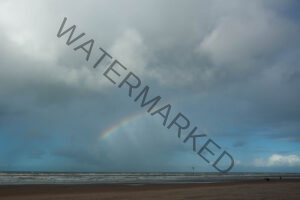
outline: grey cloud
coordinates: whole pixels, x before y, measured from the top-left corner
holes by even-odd
[[[128,68],[121,78],[131,70],[142,79],[142,86],[149,85],[152,96],[161,95],[163,100],[175,106],[173,112],[183,112],[199,129],[211,136],[232,138],[230,147],[245,147],[244,138],[258,137],[299,142],[299,104],[300,100],[299,51],[299,15],[292,9],[300,4],[295,1],[254,1],[249,2],[230,1],[226,2],[220,1],[149,1],[145,2],[135,1],[87,1],[62,1],[32,2],[5,1],[1,2],[0,17],[0,96],[0,128],[6,125],[2,135],[25,136],[32,130],[36,131],[25,140],[31,144],[39,140],[47,147],[54,157],[69,159],[68,168],[96,168],[100,165],[105,169],[117,164],[128,169],[148,168],[152,160],[157,169],[167,168],[174,158],[192,150],[190,146],[182,143],[177,137],[175,132],[162,127],[161,118],[150,116],[121,130],[117,136],[113,136],[114,142],[109,139],[104,144],[96,141],[99,134],[128,117],[142,111],[139,104],[128,97],[128,87],[119,88],[104,77],[103,72],[115,58]],[[84,38],[69,46],[65,44],[67,39],[66,35],[58,39],[56,35],[64,17],[68,18],[66,26],[77,25],[75,35],[85,32]],[[73,51],[75,47],[91,39],[96,40],[89,62],[85,61],[85,51]],[[103,48],[113,56],[112,60],[107,59],[95,69],[92,66],[102,54],[98,47]],[[49,138],[49,144],[57,139],[61,143],[51,146],[38,136]],[[134,159],[135,163],[127,162]],[[135,97],[138,91],[133,91]],[[271,134],[261,134],[265,131]]]
[[[233,147],[242,147],[246,145],[246,142],[244,141],[236,141],[233,145]]]

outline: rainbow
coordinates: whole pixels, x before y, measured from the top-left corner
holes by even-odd
[[[137,113],[129,117],[123,119],[118,123],[114,125],[108,129],[103,132],[99,137],[98,139],[100,140],[106,138],[110,135],[118,130],[123,126],[127,125],[128,124],[132,121],[137,119],[149,113],[146,111],[142,111],[144,112]]]
[[[123,119],[119,122],[108,129],[105,130],[98,138],[99,142],[102,139],[104,139],[118,130],[123,126],[124,126],[130,123],[130,122],[135,120],[147,114],[151,114],[147,112],[147,110],[144,111],[140,112],[133,115],[129,117]],[[169,104],[174,104],[179,100],[177,99],[173,99],[166,101],[162,104],[164,105],[168,104],[165,102],[169,102]],[[157,110],[159,107],[157,105],[151,110]]]

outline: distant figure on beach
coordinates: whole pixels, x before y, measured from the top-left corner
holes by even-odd
[[[280,180],[282,180],[282,177],[280,175]]]
[[[269,178],[265,178],[265,180],[269,182],[271,180]]]

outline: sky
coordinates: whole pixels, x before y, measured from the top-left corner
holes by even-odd
[[[196,172],[218,172],[212,165],[224,150],[233,157],[234,165],[230,172],[300,172],[300,2],[296,0],[261,0],[243,1],[237,0],[177,1],[140,1],[136,0],[116,1],[76,1],[0,0],[0,171],[63,171],[104,172],[189,172],[194,166]],[[150,104],[141,107],[141,98],[135,100],[145,86],[149,87],[147,101],[157,96],[162,97],[149,114]],[[191,124],[182,131],[179,139],[177,125],[167,128],[180,112]],[[130,72],[140,79],[140,86],[133,89],[130,97],[128,84],[119,85]],[[66,45],[70,32],[57,37],[65,17],[64,31],[76,24],[72,40],[82,33],[86,34],[70,45]],[[195,135],[205,134],[207,136],[196,138],[196,151],[193,151],[193,139],[184,140],[196,126]],[[115,60],[122,64],[127,70],[117,64],[112,67],[120,76],[110,70],[107,75],[117,84],[112,83],[104,74]],[[220,169],[227,169],[232,161],[225,156],[218,164]],[[76,50],[73,49],[92,39],[94,43],[88,60],[87,54],[90,44]],[[206,162],[197,152],[210,138],[219,148],[210,142],[200,154],[211,162]],[[93,67],[103,54],[102,47],[112,58],[106,56],[97,67]],[[182,116],[175,122],[184,127],[187,122]],[[127,81],[133,85],[137,85],[137,79],[131,75]],[[169,104],[171,108],[167,118],[167,109],[161,109],[159,113],[152,113]]]

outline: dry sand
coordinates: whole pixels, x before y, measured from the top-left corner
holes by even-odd
[[[270,199],[274,200],[279,199],[296,200],[300,200],[300,180],[289,180],[273,181],[273,180],[269,182],[263,181],[255,181],[228,183],[200,184],[180,184],[128,185],[46,185],[30,185],[8,186],[0,186],[0,199],[3,200],[38,200],[36,199],[48,200],[52,199],[57,200],[85,200],[108,199],[157,199],[161,200],[168,199],[181,199],[190,200],[203,199],[207,200],[218,199],[249,199],[253,200],[264,199]]]

